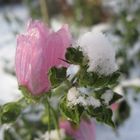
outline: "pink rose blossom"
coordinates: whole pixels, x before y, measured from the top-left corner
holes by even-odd
[[[65,120],[61,120],[59,125],[60,127],[61,128],[65,130],[65,133],[73,138],[75,139],[73,140],[95,140],[95,125],[94,121],[85,119],[81,120],[79,127],[76,127],[72,125],[69,121]]]
[[[16,73],[19,85],[20,86],[24,86],[30,91],[32,95],[39,95],[49,90],[50,86],[50,85],[47,74],[49,69],[54,66],[61,66],[59,65],[67,66],[67,64],[58,58],[64,59],[66,48],[70,46],[71,42],[71,36],[67,25],[64,25],[61,29],[56,32],[53,31],[44,25],[42,22],[38,21],[31,21],[28,26],[27,28],[27,32],[25,34],[19,35],[17,39],[16,60]]]

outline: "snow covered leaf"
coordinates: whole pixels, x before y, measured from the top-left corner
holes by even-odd
[[[59,107],[61,112],[63,116],[67,118],[69,120],[75,123],[79,123],[80,121],[80,117],[82,114],[84,110],[84,108],[80,106],[76,106],[72,108],[67,105],[67,101],[66,97],[63,97],[60,102],[60,103]]]
[[[99,100],[93,97],[94,96],[90,96],[87,94],[80,93],[82,92],[80,91],[75,87],[73,87],[69,89],[67,95],[67,103],[69,107],[74,108],[76,106],[80,106],[84,108],[87,108],[85,107],[91,106],[95,108],[100,106],[101,105]]]
[[[94,96],[98,99],[104,104],[106,105],[110,105],[114,103],[118,100],[122,98],[122,95],[119,94],[113,91],[111,91],[113,90],[107,87],[100,89],[95,91]]]
[[[122,98],[123,96],[115,92],[114,93],[113,97],[109,103],[109,105],[110,105]]]

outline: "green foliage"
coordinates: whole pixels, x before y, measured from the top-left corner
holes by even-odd
[[[117,81],[120,75],[120,72],[117,71],[115,72],[111,75],[107,76],[103,75],[99,75],[98,73],[92,72],[87,72],[87,67],[82,67],[80,71],[78,77],[79,75],[78,80],[78,84],[81,86],[88,87],[92,87],[96,88],[108,86],[114,85]]]
[[[54,88],[60,85],[60,84],[66,80],[66,72],[67,68],[63,67],[59,68],[53,67],[49,70],[48,77],[49,75],[49,80],[50,80],[52,88]]]
[[[9,130],[5,130],[4,133],[4,140],[16,140],[16,138]]]
[[[109,101],[109,105],[113,104],[114,103],[123,97],[123,96],[113,91],[112,91],[113,90],[107,87],[101,89],[95,90],[94,94],[95,98],[99,99],[103,104],[104,102],[102,98],[101,100],[101,95],[102,97],[103,93],[104,95],[107,90],[111,90],[112,92],[113,96],[111,100]]]
[[[87,26],[94,26],[92,25],[97,24],[99,23],[107,17],[106,14],[106,13],[104,10],[103,12],[102,5],[99,0],[89,0],[91,1],[83,0],[75,0],[73,1],[74,3],[73,7],[74,17],[74,22],[75,20],[77,25],[78,23],[78,26],[82,26],[80,25]]]
[[[62,83],[58,86],[55,88],[51,90],[53,96],[57,96],[61,97],[62,96],[66,93],[67,93],[69,88],[71,87],[71,83],[67,80],[66,81]]]
[[[119,104],[119,106],[116,112],[115,120],[115,124],[118,126],[122,125],[126,119],[128,119],[130,115],[130,107],[127,101],[125,100],[123,101]]]
[[[28,103],[38,103],[41,99],[42,98],[46,95],[51,94],[50,92],[42,94],[42,95],[37,96],[33,96],[31,92],[24,86],[19,86],[19,91],[20,89],[22,93],[24,97],[24,98],[27,102]]]
[[[67,53],[66,51],[65,57],[66,59],[69,63],[82,65],[84,56],[83,57],[83,52],[79,50],[79,46],[78,48],[69,47],[68,49],[67,47]]]
[[[72,108],[68,106],[67,101],[65,96],[61,99],[59,107],[61,112],[63,116],[67,118],[69,120],[75,123],[79,123],[80,122],[80,118],[84,110],[84,108],[80,106],[78,106],[78,105]]]
[[[0,121],[2,124],[6,123],[10,123],[15,121],[20,114],[21,112],[22,107],[20,103],[16,102],[12,102],[8,103],[2,106],[1,108]]]
[[[122,99],[123,96],[115,92],[112,93],[114,94],[113,97],[109,103],[109,105],[113,104],[114,103],[120,99]]]
[[[94,108],[93,110],[93,107],[89,107],[87,111],[89,115],[95,118],[96,118],[97,121],[103,123],[104,123],[114,128],[115,126],[114,122],[112,120],[112,110],[108,108],[104,107],[106,106],[100,106],[102,107]]]
[[[95,73],[91,72],[87,72],[87,69],[83,68],[84,69],[81,69],[78,76],[79,76],[78,79],[78,84],[81,86],[88,87],[86,86],[91,86],[92,87],[96,81],[98,77],[99,76]]]
[[[115,84],[120,76],[121,73],[118,71],[114,72],[110,77],[108,83],[110,85]]]
[[[10,125],[8,129],[5,129],[4,134],[4,140],[33,140],[37,138],[38,136],[38,132],[40,132],[45,133],[47,129],[47,124],[43,122],[42,123],[41,116],[43,110],[40,108],[40,104],[35,104],[37,105],[28,105],[27,109],[23,110],[20,116],[15,122]],[[33,119],[32,117],[33,115]]]

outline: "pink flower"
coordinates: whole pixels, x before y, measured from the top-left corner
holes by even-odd
[[[112,111],[116,111],[118,109],[119,105],[119,103],[113,103],[111,106]]]
[[[71,36],[67,25],[64,25],[61,29],[56,32],[53,31],[44,25],[42,22],[38,21],[31,21],[28,26],[27,28],[27,32],[25,34],[19,35],[17,39],[16,60],[16,73],[19,85],[24,86],[30,91],[32,95],[39,95],[49,90],[50,86],[50,85],[47,74],[49,69],[53,66],[59,66],[61,65],[66,66],[67,64],[58,58],[60,58],[64,59],[65,52],[67,47],[69,47],[71,43]]]
[[[73,140],[95,140],[95,125],[94,121],[85,119],[82,119],[79,126],[80,127],[76,127],[72,125],[69,121],[65,120],[61,120],[59,126],[60,124],[60,128],[64,129],[66,134],[72,137],[73,138],[75,139]]]

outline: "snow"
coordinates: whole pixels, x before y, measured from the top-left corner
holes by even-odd
[[[56,130],[51,130],[50,133],[48,131],[44,134],[40,137],[42,138],[37,138],[34,140],[64,140],[66,136],[65,133],[64,129],[60,129],[59,132]],[[60,133],[60,137],[59,139],[59,135]]]
[[[122,82],[122,86],[125,87],[133,87],[131,86],[136,87],[140,87],[140,78],[134,78],[136,79],[127,80]]]
[[[78,65],[70,65],[67,70],[67,76],[69,76],[69,80],[71,80],[75,75],[76,73],[77,75],[78,70],[79,72],[80,66]]]
[[[107,103],[107,106],[112,99],[114,94],[111,90],[107,90],[106,92],[102,94],[101,99],[103,99],[106,105]]]
[[[14,29],[18,29],[23,30],[23,28],[20,23],[16,28],[15,25],[10,26],[4,19],[3,14],[3,9],[0,9],[0,27],[1,25],[0,32],[0,104],[2,104],[6,103],[10,101],[14,101],[19,99],[21,95],[20,91],[18,91],[18,87],[16,79],[14,75],[10,75],[15,71],[13,70],[14,66],[14,55],[16,43],[16,38],[14,34],[12,32]],[[140,131],[139,133],[140,127],[139,122],[140,114],[140,110],[139,108],[140,104],[140,100],[138,102],[135,102],[131,99],[134,97],[130,97],[129,100],[131,107],[131,115],[129,119],[125,122],[125,124],[120,127],[118,131],[119,135],[117,136],[112,129],[106,126],[101,125],[97,124],[96,127],[96,140],[139,140],[140,138]],[[21,6],[17,6],[9,10],[11,14],[9,15],[15,14],[24,19],[23,24],[24,24],[24,26],[27,21],[27,11],[26,7]],[[139,85],[140,82],[139,82],[138,78],[132,80],[126,81],[122,83],[124,86],[132,84]],[[139,76],[137,75],[140,71],[140,67],[138,65],[138,67],[134,69],[133,73],[131,74],[134,78]],[[139,47],[138,46],[134,49],[134,53],[130,52],[130,54],[132,57],[139,51]],[[123,94],[122,86],[118,86],[116,89],[116,92]],[[0,140],[4,140],[2,138],[2,132],[5,128],[4,127],[0,127]],[[111,0],[107,0],[105,1],[111,1],[116,2],[118,1]],[[130,96],[133,96],[134,93],[129,93]],[[84,29],[81,29],[77,28],[77,31],[82,30]],[[84,32],[88,30],[86,29],[85,28]],[[9,72],[5,71],[6,68]],[[115,3],[113,7],[116,7]],[[55,24],[55,26],[59,26],[57,25]],[[29,117],[33,119],[31,116]],[[139,95],[139,100],[140,98],[140,96]],[[139,5],[136,6],[139,7]]]
[[[131,107],[131,115],[128,120],[126,120],[124,124],[119,127],[117,131],[117,134],[109,127],[97,124],[96,127],[96,140],[139,140],[140,138],[140,131],[139,133],[140,127],[139,123],[140,113],[139,109],[140,103],[140,94],[138,97],[139,100],[136,102],[134,102],[133,98],[133,94],[135,93],[130,92],[129,91],[128,96],[129,94],[128,101]]]
[[[22,97],[22,95],[20,91],[18,89],[18,84],[15,75],[14,64],[16,44],[16,37],[14,33],[15,31],[18,32],[22,31],[24,27],[23,25],[18,23],[15,19],[18,18],[22,20],[20,21],[26,20],[23,22],[24,24],[28,17],[28,15],[26,7],[16,5],[18,6],[7,6],[0,9],[0,21],[1,19],[0,26],[1,26],[0,31],[0,105],[2,105],[8,102],[15,101],[16,101]],[[5,19],[5,14],[8,16],[11,21],[9,24]]]
[[[74,88],[69,89],[67,96],[67,100],[70,102],[76,103],[77,98],[81,95],[80,94],[78,90],[77,91],[76,87],[72,87]]]
[[[84,106],[85,107],[89,106],[93,106],[95,108],[100,106],[101,105],[100,101],[96,99],[91,96],[86,95],[81,93],[76,87],[71,87],[73,88],[69,89],[67,96],[68,104],[68,106],[73,107],[71,106],[79,105],[77,104]]]
[[[89,60],[89,66],[88,71],[92,71],[102,75],[109,75],[116,71],[117,69],[117,65],[115,61],[115,52],[111,44],[107,38],[103,33],[99,32],[88,32],[84,34],[79,38],[78,43],[81,48],[83,52],[85,57]]]
[[[18,89],[18,85],[16,81],[16,78],[14,76],[7,74],[3,72],[0,72],[0,86],[1,84],[0,90],[1,94],[0,95],[0,105],[4,104],[8,102],[15,101],[21,98],[22,96],[22,95]]]
[[[99,107],[100,107],[101,104],[100,101],[92,97],[88,97],[87,99],[86,97],[86,100],[89,107],[90,105],[94,107],[94,108]]]

